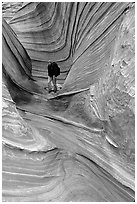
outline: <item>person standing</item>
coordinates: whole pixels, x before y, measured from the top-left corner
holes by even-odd
[[[60,68],[59,68],[57,63],[55,62],[53,62],[49,61],[48,66],[48,92],[50,93],[52,91],[52,87],[51,83],[53,83],[53,89],[56,94],[57,91],[57,85],[56,84],[57,76],[61,75],[60,74]]]

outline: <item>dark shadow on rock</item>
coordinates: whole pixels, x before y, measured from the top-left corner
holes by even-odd
[[[2,67],[2,75],[5,83],[8,89],[13,100],[16,104],[17,105],[27,104],[31,102],[31,99],[32,97],[34,95],[24,90],[15,83],[6,72],[5,67],[4,69],[4,64]]]

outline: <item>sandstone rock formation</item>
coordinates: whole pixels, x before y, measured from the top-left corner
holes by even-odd
[[[118,3],[80,3],[54,3],[29,3],[16,13],[14,17],[10,22],[10,26],[14,29],[20,41],[27,51],[32,61],[32,72],[33,76],[40,77],[47,76],[47,72],[46,68],[47,62],[50,59],[58,62],[61,68],[61,76],[58,78],[65,84],[61,92],[77,91],[86,88],[100,77],[105,68],[109,67],[109,56],[111,56],[111,52],[119,25],[122,19],[124,10],[127,8],[128,4]]]
[[[34,91],[39,92],[39,91],[36,84],[34,84],[32,78],[32,73],[31,75],[32,69],[31,60],[26,51],[22,45],[19,41],[15,33],[6,22],[3,18],[2,27],[2,43],[3,41],[2,48],[2,63],[3,75],[7,84],[7,86],[10,86],[10,88],[9,90],[13,92],[14,87],[12,88],[11,88],[11,84],[14,84],[23,89],[30,92]]]
[[[135,126],[134,97],[134,61],[135,51],[134,47],[135,21],[134,4],[130,3],[93,3],[95,2],[65,3],[46,3],[26,3],[14,16],[9,23],[3,20],[3,131],[3,201],[10,201],[113,201],[134,201],[135,139],[135,135],[134,130]],[[47,74],[46,66],[49,59],[57,62],[61,68],[61,74],[58,81],[62,85],[62,89],[58,91],[58,96],[47,101],[46,92],[43,88],[43,83],[46,84]]]

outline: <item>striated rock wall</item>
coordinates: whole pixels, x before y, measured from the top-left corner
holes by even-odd
[[[100,114],[99,116],[101,120],[105,120],[109,121],[109,126],[110,126],[109,130],[106,130],[113,141],[114,140],[119,146],[120,152],[124,158],[128,160],[128,162],[134,163],[135,155],[134,149],[135,141],[135,132],[134,130],[135,124],[135,73],[135,20],[134,15],[135,17],[135,11],[133,7],[126,15],[120,27],[114,48],[114,52],[113,55],[110,69],[107,70],[95,86],[90,88],[90,95],[91,93],[90,101],[91,107],[96,104],[97,109]],[[111,128],[111,132],[109,132]]]
[[[10,26],[14,29],[20,41],[27,51],[32,61],[32,74],[38,78],[41,77],[47,77],[47,61],[50,59],[58,62],[61,68],[61,74],[59,77],[59,83],[64,83],[61,93],[66,93],[78,91],[89,87],[90,84],[95,82],[109,66],[112,47],[114,46],[114,42],[122,17],[123,12],[127,7],[129,3],[97,3],[85,2],[63,3],[57,2],[55,3],[51,2],[49,3],[29,3],[17,12],[14,17],[10,22]]]
[[[134,53],[135,15],[134,4],[130,3],[112,3],[78,2],[73,3],[57,2],[37,3],[27,3],[15,14],[9,25],[3,20],[3,77],[5,85],[3,83],[3,201],[60,201],[121,202],[134,201],[135,169],[135,134],[134,130],[135,126],[134,97]],[[40,85],[40,81],[47,78],[47,73],[46,66],[49,59],[53,60],[58,62],[61,69],[61,74],[59,77],[59,83],[62,83],[63,87],[58,93],[58,97],[48,100],[45,93]],[[33,77],[38,81],[32,81]],[[16,101],[16,105],[12,100]]]
[[[2,27],[2,62],[3,76],[5,80],[5,81],[11,92],[14,87],[11,88],[12,84],[13,84],[19,87],[28,91],[35,92],[39,92],[39,91],[36,84],[33,83],[32,76],[32,67],[31,60],[29,56],[24,48],[18,39],[15,33],[3,18]]]
[[[2,87],[3,91],[2,96],[3,96],[2,101],[2,108],[3,106],[2,113],[2,118],[3,138],[3,142],[6,146],[13,147],[16,149],[24,150],[29,151],[38,151],[43,149],[43,147],[45,151],[53,148],[53,146],[50,147],[50,144],[48,144],[47,140],[42,137],[34,127],[33,128],[26,122],[23,119],[20,115],[13,100],[12,99],[8,90],[4,83],[2,83]]]

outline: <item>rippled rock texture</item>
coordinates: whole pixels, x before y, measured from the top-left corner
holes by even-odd
[[[27,3],[15,13],[13,17],[8,23],[3,19],[3,27],[2,31],[3,35],[3,63],[3,160],[3,201],[72,201],[125,202],[134,201],[135,140],[134,84],[135,76],[134,69],[135,59],[134,37],[135,33],[135,17],[134,4],[130,3],[96,3],[92,2],[70,3],[50,3]],[[47,84],[47,63],[49,59],[58,62],[61,69],[61,74],[57,82],[63,86],[56,96],[49,100],[48,95],[44,88]]]

